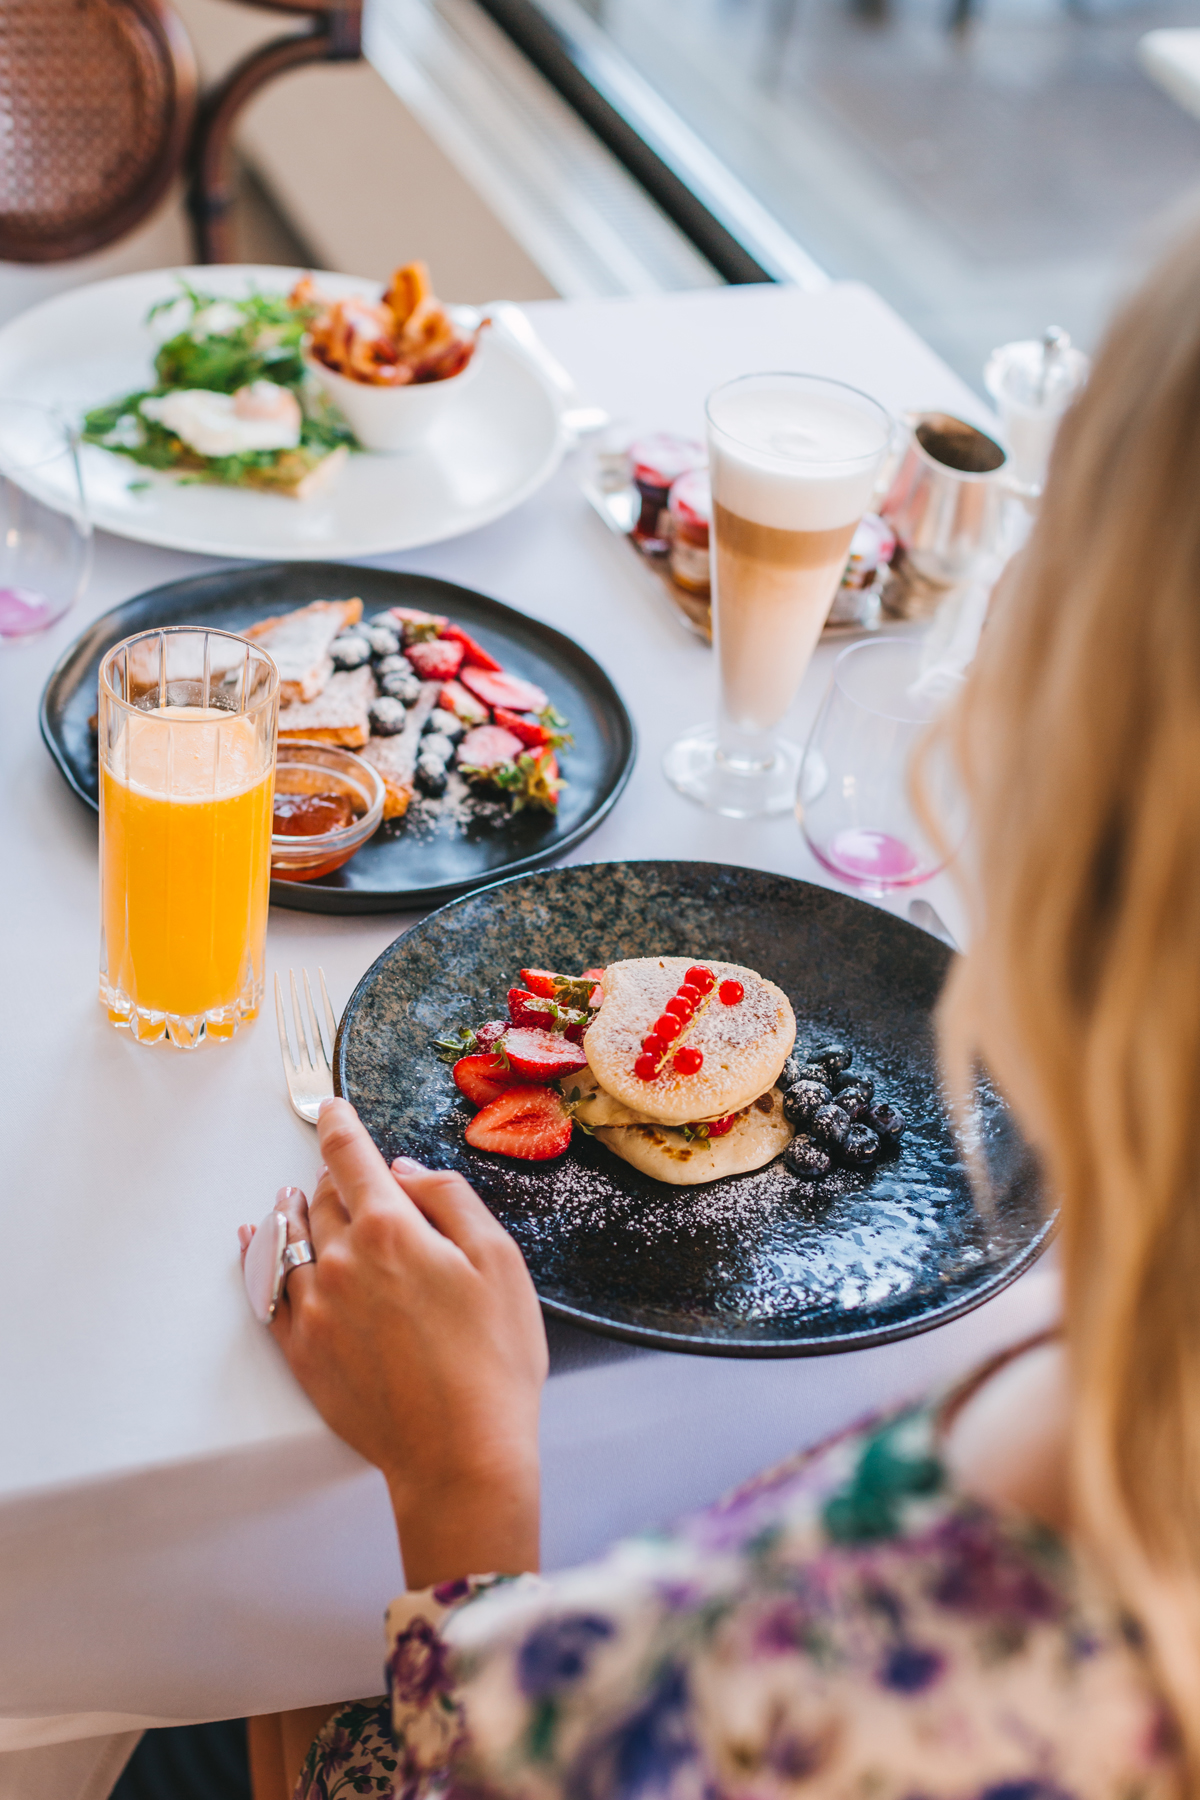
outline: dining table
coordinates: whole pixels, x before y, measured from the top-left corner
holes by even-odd
[[[91,582],[73,612],[40,636],[5,642],[0,653],[0,875],[4,947],[4,1295],[0,1324],[0,1790],[7,1800],[102,1800],[143,1729],[336,1702],[382,1689],[383,1610],[404,1581],[384,1480],[325,1427],[245,1300],[236,1227],[263,1217],[282,1183],[311,1187],[318,1161],[315,1132],[289,1109],[272,1010],[229,1042],[186,1052],[140,1045],[112,1028],[98,1001],[97,817],[64,784],[39,736],[39,696],[56,659],[90,619],[153,585],[217,567],[216,560],[97,534]],[[1055,1320],[1059,1302],[1053,1252],[977,1309],[927,1332],[856,1352],[768,1360],[666,1353],[548,1321],[551,1364],[542,1417],[544,1567],[553,1571],[710,1501],[758,1469],[868,1413],[956,1378],[999,1348]],[[373,561],[474,587],[571,635],[610,673],[637,726],[637,763],[617,806],[565,860],[701,859],[832,885],[790,815],[744,821],[703,811],[669,787],[660,764],[671,741],[715,712],[715,656],[670,607],[659,580],[590,508],[581,486],[591,452],[584,440],[532,499],[475,533]],[[836,281],[816,293],[772,285],[528,305],[528,319],[587,399],[630,428],[702,435],[704,396],[718,382],[751,369],[803,369],[846,380],[876,396],[893,413],[935,407],[995,428],[985,404],[868,287]],[[266,974],[321,967],[337,1009],[378,955],[422,914],[327,915],[275,905],[269,915]],[[803,741],[845,638],[825,635],[785,725]],[[942,874],[918,889],[961,941],[968,926],[952,881]],[[911,891],[876,902],[906,917]]]

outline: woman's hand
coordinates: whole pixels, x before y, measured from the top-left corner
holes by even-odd
[[[277,1203],[288,1218],[289,1239],[311,1237],[317,1261],[293,1269],[271,1328],[301,1386],[333,1430],[385,1474],[392,1495],[408,1582],[415,1588],[473,1573],[530,1571],[538,1561],[538,1410],[549,1357],[538,1301],[520,1251],[462,1176],[398,1159],[390,1172],[348,1102],[334,1099],[322,1108],[317,1131],[325,1163],[309,1205],[297,1189],[286,1190]]]

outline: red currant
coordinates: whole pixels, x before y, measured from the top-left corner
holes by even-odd
[[[642,1040],[642,1050],[656,1057],[661,1056],[668,1047],[667,1041],[653,1031]]]
[[[694,1005],[689,1001],[677,994],[667,1002],[664,1010],[674,1015],[684,1022],[690,1020],[695,1010]]]
[[[704,1062],[703,1054],[699,1049],[689,1045],[685,1045],[676,1052],[673,1061],[673,1067],[678,1074],[685,1075],[690,1075],[698,1072]]]
[[[634,1067],[635,1074],[641,1079],[647,1081],[655,1079],[659,1072],[659,1062],[657,1056],[649,1054],[642,1054],[636,1061]]]
[[[744,985],[735,980],[726,980],[721,983],[718,990],[718,996],[721,1002],[727,1005],[734,1005],[742,1001],[744,997]]]
[[[665,1012],[655,1022],[652,1029],[654,1034],[668,1043],[673,1042],[680,1034],[683,1028],[683,1022],[672,1013]]]
[[[687,1000],[693,1009],[699,1005],[704,996],[702,990],[690,983],[686,982],[677,990],[677,998]]]
[[[715,984],[715,977],[710,970],[702,966],[692,966],[686,973],[685,982],[697,988],[701,994],[706,994],[711,991]]]

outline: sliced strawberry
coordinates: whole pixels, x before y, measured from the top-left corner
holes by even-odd
[[[472,638],[456,624],[450,623],[443,626],[440,635],[442,640],[452,640],[462,644],[464,652],[463,665],[487,671],[498,672],[502,670],[502,665],[497,661]]]
[[[502,764],[511,762],[523,751],[520,742],[509,732],[497,726],[481,725],[468,732],[458,746],[455,760],[464,767],[490,770]]]
[[[510,1020],[494,1020],[486,1023],[477,1030],[475,1034],[476,1044],[481,1052],[490,1052],[494,1050],[497,1043],[509,1027]]]
[[[564,1075],[579,1073],[588,1063],[584,1051],[561,1035],[539,1028],[513,1026],[504,1036],[504,1051],[515,1073],[531,1081],[552,1081]]]
[[[438,703],[441,708],[455,714],[464,724],[471,726],[487,723],[490,710],[455,679],[446,683],[441,690]]]
[[[478,698],[491,707],[502,707],[518,713],[543,711],[548,705],[548,696],[534,684],[505,671],[494,672],[464,666],[461,677],[464,685]]]
[[[424,680],[447,680],[456,676],[462,663],[464,652],[462,645],[450,639],[440,638],[424,641],[418,641],[407,645],[405,653],[417,674]]]
[[[560,1096],[541,1086],[518,1086],[508,1088],[489,1103],[468,1123],[465,1133],[466,1141],[474,1148],[525,1160],[546,1160],[562,1154],[569,1147],[572,1133],[571,1116]]]
[[[497,706],[494,710],[494,718],[496,724],[512,732],[527,747],[536,748],[552,742],[552,733],[539,723],[523,717],[505,707]]]
[[[527,1026],[552,1031],[557,1030],[571,1042],[577,1044],[581,1042],[584,1029],[589,1021],[583,1012],[567,1007],[559,1006],[557,1022],[551,1010],[553,1001],[515,986],[508,990],[508,1006],[513,1025],[521,1027]]]
[[[540,1029],[550,1029],[550,1001],[544,996],[540,996],[514,985],[508,990],[507,999],[511,1023],[516,1026],[529,1026]]]
[[[412,635],[435,637],[446,629],[448,622],[446,616],[429,613],[421,609],[396,606],[389,609],[389,615],[402,629],[406,638]]]
[[[529,991],[544,998],[554,999],[556,990],[556,983],[560,983],[567,978],[547,970],[522,968],[519,973]]]
[[[586,970],[581,977],[571,977],[548,970],[534,969],[520,969],[521,977],[529,991],[544,998],[559,999],[565,992],[570,1006],[582,1007],[583,995],[579,984],[590,981],[595,981],[603,975],[603,970]],[[588,1001],[589,1007],[598,1008],[603,998],[602,988],[598,986],[592,988]]]
[[[704,1122],[704,1131],[709,1138],[719,1137],[728,1133],[740,1115],[735,1113],[717,1119]],[[698,1129],[694,1125],[693,1130]]]
[[[602,986],[597,985],[593,990],[588,1004],[594,1009],[598,1009],[603,1002],[604,995]],[[601,982],[604,974],[604,969],[590,969],[584,971],[580,979]]]
[[[462,1058],[453,1066],[452,1077],[457,1087],[476,1108],[484,1107],[501,1093],[520,1082],[522,1078],[514,1074],[497,1055],[481,1054]]]

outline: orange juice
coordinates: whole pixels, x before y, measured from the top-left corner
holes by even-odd
[[[105,965],[100,992],[114,1024],[130,1026],[143,1042],[166,1035],[185,1047],[205,1036],[226,1037],[258,1011],[263,989],[263,959],[269,891],[273,792],[273,740],[264,758],[263,732],[253,716],[198,706],[168,705],[144,711],[129,709],[116,719],[101,752],[102,905]]]

